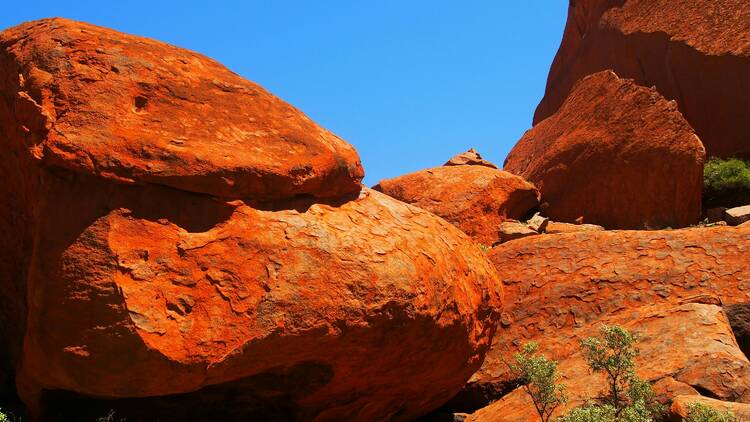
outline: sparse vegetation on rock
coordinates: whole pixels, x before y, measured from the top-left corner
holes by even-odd
[[[538,343],[531,342],[524,345],[522,351],[514,356],[515,363],[511,364],[511,368],[518,376],[523,389],[531,398],[534,403],[535,408],[542,422],[547,422],[551,420],[552,416],[559,406],[567,402],[564,384],[559,383],[559,375],[557,369],[557,363],[543,355],[538,354]]]
[[[684,422],[737,422],[738,420],[733,413],[726,411],[720,411],[698,402],[688,405],[688,415]]]
[[[735,158],[729,159],[711,158],[706,164],[704,170],[704,203],[706,207],[722,206],[729,207],[746,205],[750,203],[750,162]]]

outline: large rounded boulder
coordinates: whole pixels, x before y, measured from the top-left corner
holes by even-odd
[[[0,250],[0,320],[3,375],[14,374],[19,393],[36,417],[52,420],[96,419],[111,410],[130,420],[411,420],[438,407],[450,398],[480,366],[491,340],[503,292],[493,266],[467,235],[435,215],[360,186],[362,170],[355,150],[285,103],[205,57],[164,44],[81,23],[56,19],[22,25],[0,34],[0,129],[6,142],[0,145],[0,231],[10,246]]]
[[[697,223],[701,213],[702,178],[705,150],[700,140],[680,113],[675,103],[665,100],[655,89],[638,86],[632,80],[622,79],[609,70],[586,77],[578,83],[557,112],[528,131],[508,155],[504,169],[523,177],[536,185],[542,193],[543,210],[555,221],[591,223],[613,229],[683,227]]]

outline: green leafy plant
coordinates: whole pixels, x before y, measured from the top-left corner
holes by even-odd
[[[714,409],[699,402],[694,402],[687,406],[688,414],[685,420],[687,422],[737,422],[738,420],[733,413],[726,411],[721,411]]]
[[[559,375],[557,371],[557,363],[537,353],[539,344],[533,342],[524,345],[521,352],[514,355],[514,363],[510,365],[512,371],[517,374],[525,392],[531,397],[537,412],[542,422],[550,421],[553,413],[559,406],[567,402],[565,386],[559,382]]]
[[[11,422],[11,420],[9,416],[3,412],[3,411],[0,407],[0,422]]]
[[[582,353],[592,371],[606,375],[609,388],[598,403],[589,403],[572,411],[557,420],[561,422],[651,422],[663,415],[663,409],[657,401],[649,383],[638,378],[635,372],[635,358],[638,354],[636,347],[637,338],[624,328],[617,326],[602,326],[598,337],[591,337],[582,341]]]
[[[745,205],[750,201],[750,162],[734,158],[725,160],[716,158],[712,158],[705,164],[704,171],[704,202],[707,207],[722,206],[731,207]]]

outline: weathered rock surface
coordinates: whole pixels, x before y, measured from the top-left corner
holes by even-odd
[[[664,380],[688,389],[695,388],[705,391],[721,399],[746,401],[750,400],[750,363],[738,347],[726,318],[719,306],[693,303],[689,303],[665,310],[661,305],[626,310],[613,317],[604,318],[600,322],[572,330],[569,335],[559,339],[577,348],[583,338],[598,334],[599,324],[620,325],[639,336],[638,346],[640,353],[636,360],[639,377],[654,384],[657,393]],[[569,402],[556,411],[557,416],[605,392],[607,387],[604,376],[590,371],[580,351],[577,350],[564,359],[550,353],[545,354],[560,361],[561,382],[565,383]],[[474,413],[468,420],[477,422],[484,421],[533,422],[538,420],[532,402],[523,390],[517,389],[500,400]],[[542,353],[549,352],[542,343]]]
[[[723,401],[697,395],[682,395],[676,397],[669,410],[670,421],[678,422],[684,420],[688,415],[689,405],[697,402],[719,411],[724,412],[730,411],[740,421],[750,420],[750,404]]]
[[[489,246],[499,241],[498,229],[501,223],[509,219],[522,219],[539,205],[539,193],[532,184],[519,177],[503,171],[479,165],[459,165],[438,167],[420,171],[395,178],[382,180],[374,189],[381,191],[394,198],[430,211],[454,224],[477,241]]]
[[[737,226],[745,223],[750,221],[750,205],[746,205],[748,206],[737,207],[729,209],[725,211],[725,219],[729,225]]]
[[[734,227],[701,228],[665,231],[623,231],[583,232],[537,236],[496,246],[489,255],[500,272],[504,286],[505,304],[499,331],[480,371],[472,377],[466,392],[491,389],[502,390],[512,379],[504,362],[509,361],[521,343],[534,340],[544,345],[546,353],[561,360],[577,351],[577,345],[567,340],[573,330],[595,322],[607,315],[614,315],[649,304],[670,304],[699,300],[730,305],[750,302],[750,227]]]
[[[701,138],[710,156],[750,156],[750,78],[746,78],[750,71],[750,3],[742,0],[571,0],[567,24],[561,46],[550,70],[546,93],[536,112],[535,124],[554,114],[561,106],[577,81],[588,75],[610,68],[622,77],[635,79],[642,86],[655,86],[666,99],[676,100],[682,113]]]
[[[497,169],[498,167],[493,163],[482,158],[482,156],[473,148],[472,148],[465,152],[452,157],[449,161],[444,164],[444,166],[469,165],[477,165],[484,166]]]
[[[548,234],[555,234],[576,232],[585,231],[602,231],[605,229],[602,227],[597,225],[587,224],[580,224],[562,223],[558,222],[550,221],[547,226],[545,232]]]
[[[505,161],[505,170],[523,177],[536,185],[542,194],[542,201],[548,204],[544,214],[556,221],[597,224],[610,229],[619,228],[624,229],[682,227],[697,223],[701,213],[702,174],[705,152],[701,142],[679,112],[675,104],[667,101],[654,90],[638,86],[632,81],[618,78],[611,70],[586,77],[576,86],[558,112],[528,131],[513,149]]]
[[[267,420],[410,420],[436,408],[449,399],[481,364],[493,332],[502,290],[494,268],[480,248],[454,226],[428,212],[367,189],[360,192],[361,169],[354,149],[261,89],[202,56],[152,41],[66,20],[53,19],[23,25],[0,34],[0,183],[0,233],[9,242],[0,251],[0,301],[1,353],[10,357],[0,371],[16,372],[19,392],[36,416],[50,420],[95,419],[111,409],[131,420]]]
[[[296,109],[216,62],[198,54],[155,41],[65,19],[48,19],[24,24],[4,31],[0,36],[0,69],[3,93],[9,96],[8,105],[27,132],[23,141],[44,164],[128,183],[158,183],[183,190],[233,198],[282,198],[298,195],[334,197],[359,191],[363,171],[357,154],[353,147],[313,122]]]
[[[530,227],[527,223],[520,222],[515,220],[513,221],[505,221],[499,225],[499,243],[504,243],[513,240],[520,239],[531,236],[539,235],[539,232]]]

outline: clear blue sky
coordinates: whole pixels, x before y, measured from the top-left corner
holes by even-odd
[[[371,185],[382,179],[441,164],[453,155],[475,146],[485,157],[501,165],[508,151],[530,126],[534,110],[544,91],[548,69],[561,40],[567,9],[568,0],[465,0],[291,0],[199,1],[128,1],[37,0],[2,8],[0,28],[43,17],[62,16],[157,39],[203,53],[219,61],[304,111],[313,119],[353,144],[361,155],[367,176],[364,182]]]

